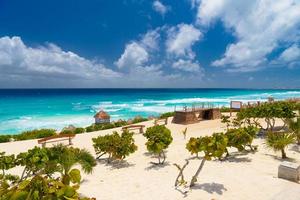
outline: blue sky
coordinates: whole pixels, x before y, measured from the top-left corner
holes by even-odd
[[[31,0],[26,1],[12,0],[0,0],[0,88],[89,87],[231,87],[243,88],[300,88],[300,0],[254,0],[250,1],[220,0],[130,0],[91,0],[87,1],[77,0],[53,0],[49,1]]]

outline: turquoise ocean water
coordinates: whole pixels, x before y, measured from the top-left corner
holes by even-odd
[[[209,102],[217,106],[229,106],[230,100],[253,101],[265,101],[270,95],[276,99],[283,99],[295,97],[300,97],[300,90],[270,90],[238,89],[29,89],[23,90],[19,89],[7,90],[0,90],[0,134],[13,134],[18,133],[24,130],[29,130],[37,128],[54,128],[59,129],[67,125],[72,124],[78,126],[85,126],[93,123],[93,116],[98,110],[102,109],[108,112],[113,120],[132,118],[137,115],[146,116],[152,115],[156,116],[164,112],[173,111],[175,106],[178,108]]]

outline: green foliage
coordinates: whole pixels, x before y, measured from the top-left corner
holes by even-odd
[[[192,155],[195,154],[196,154],[196,157],[198,157],[198,153],[200,152],[199,144],[200,146],[200,140],[201,139],[192,137],[188,140],[190,141],[186,144],[186,148]]]
[[[79,127],[77,127],[74,131],[75,134],[80,134],[85,132],[85,128]]]
[[[8,170],[16,166],[23,166],[24,168],[22,175],[20,179],[14,175],[9,175],[1,176],[0,183],[0,195],[2,200],[21,199],[31,199],[35,200],[44,199],[56,199],[60,200],[75,199],[88,199],[86,198],[80,198],[78,191],[81,178],[80,170],[72,168],[72,167],[78,164],[82,167],[83,171],[87,173],[91,173],[93,168],[96,164],[96,163],[92,155],[87,151],[83,149],[74,148],[70,148],[60,145],[49,148],[42,148],[36,147],[27,151],[28,152],[20,153],[15,159],[14,155],[7,156],[3,153],[0,154],[0,167],[4,170]],[[61,177],[57,175],[61,173]]]
[[[187,130],[187,126],[182,132],[183,136],[184,134],[184,139],[186,139]]]
[[[25,131],[18,135],[14,135],[13,137],[17,140],[21,140],[36,139],[40,138],[47,137],[51,136],[56,135],[56,130],[52,129],[37,129],[35,130],[29,131]]]
[[[2,176],[5,176],[5,171],[15,167],[16,166],[16,162],[15,155],[5,155],[5,152],[1,152],[0,155],[0,169],[2,172]]]
[[[266,140],[266,145],[271,148],[275,151],[281,151],[282,156],[283,160],[285,158],[287,158],[285,151],[285,149],[288,145],[292,144],[295,140],[295,135],[291,133],[287,132],[270,132],[272,131],[268,132]]]
[[[132,124],[143,122],[148,120],[149,119],[139,116],[136,117],[132,120]]]
[[[222,115],[221,118],[221,123],[227,124],[226,125],[227,129],[229,129],[230,123],[230,116]]]
[[[12,135],[0,135],[0,143],[2,143],[9,142],[12,137]]]
[[[224,106],[220,108],[220,112],[231,112],[231,109],[228,107],[224,107]]]
[[[62,134],[73,134],[75,132],[71,130],[69,130],[65,129],[67,130],[63,130],[59,133]]]
[[[228,145],[228,140],[225,134],[223,133],[215,133],[211,136],[207,136],[195,138],[190,138],[189,142],[187,143],[186,148],[191,152],[196,153],[203,152],[204,156],[199,167],[196,172],[191,181],[190,186],[190,187],[194,186],[197,181],[197,178],[199,174],[203,167],[206,160],[211,160],[212,158],[216,158],[220,159],[226,151],[227,143]]]
[[[162,114],[161,114],[159,118],[162,119],[164,119],[169,117],[173,117],[175,114],[175,112],[167,112]]]
[[[113,160],[121,160],[126,159],[124,158],[137,150],[137,146],[134,144],[133,133],[124,130],[120,136],[116,131],[112,134],[103,136],[99,136],[96,138],[92,138],[94,149],[99,159],[103,154],[108,154],[108,162],[112,161]]]
[[[165,160],[165,155],[164,150],[167,149],[173,140],[171,133],[171,131],[163,125],[158,125],[151,127],[147,128],[146,132],[143,134],[148,140],[146,143],[147,148],[149,152],[153,153],[158,155],[158,164],[163,164]],[[163,156],[163,160],[161,162],[161,156]]]
[[[251,126],[242,128],[234,129],[229,129],[226,133],[226,137],[228,138],[228,142],[227,146],[230,147],[234,147],[238,149],[238,151],[242,151],[246,149],[246,146],[250,147],[251,150],[255,150],[252,147],[252,142],[254,138],[256,135],[257,130],[255,127]],[[227,155],[229,155],[228,151],[227,150]]]
[[[267,130],[274,130],[275,124],[275,118],[277,118],[281,119],[284,123],[289,119],[294,118],[295,116],[294,110],[296,109],[295,106],[296,104],[291,102],[283,101],[278,101],[276,102],[268,103],[264,103],[256,106],[254,107],[244,108],[237,114],[237,118],[240,120],[244,120],[245,123],[248,123],[248,126],[252,124],[256,126],[262,126],[258,123],[257,119],[262,118],[264,118],[267,124]]]
[[[289,120],[288,121],[288,126],[290,130],[295,136],[297,140],[298,145],[300,145],[300,117],[297,117],[296,120],[291,119]]]

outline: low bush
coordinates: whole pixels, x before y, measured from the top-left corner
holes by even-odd
[[[158,163],[152,163],[155,164],[163,164],[166,158],[164,150],[167,149],[173,140],[171,133],[171,131],[163,125],[158,125],[151,127],[147,128],[146,132],[143,135],[149,140],[146,142],[147,150],[151,153],[153,153],[157,155],[158,157]],[[161,159],[162,157],[162,161]]]
[[[19,140],[36,139],[56,135],[56,130],[54,129],[34,129],[36,130],[29,131],[25,131],[18,135],[14,135],[13,138],[17,139],[15,140]]]
[[[85,128],[84,128],[79,127],[75,129],[74,133],[77,134],[84,133],[85,132]]]
[[[20,154],[16,156],[12,155],[5,155],[5,153],[0,153],[0,168],[3,173],[0,177],[0,195],[2,200],[21,199],[70,199],[85,200],[90,199],[82,197],[78,192],[81,180],[81,174],[79,170],[72,167],[79,164],[84,172],[91,173],[93,168],[96,164],[96,162],[92,155],[86,150],[59,145],[51,148],[42,148],[36,147]],[[17,166],[24,167],[21,177],[16,175],[6,174],[4,173]]]
[[[162,119],[164,119],[169,117],[173,117],[175,114],[175,112],[167,112],[162,114],[161,114],[159,118]]]
[[[99,136],[96,138],[92,138],[94,148],[98,159],[104,155],[108,153],[108,157],[107,162],[111,162],[113,160],[121,160],[125,159],[125,157],[132,153],[133,153],[137,150],[137,146],[134,144],[133,133],[127,131],[123,131],[120,136],[116,131],[112,133],[114,134]]]
[[[2,143],[9,142],[12,137],[12,135],[0,135],[0,143]]]
[[[136,117],[132,120],[132,124],[143,122],[148,120],[149,119],[142,117],[138,116]]]

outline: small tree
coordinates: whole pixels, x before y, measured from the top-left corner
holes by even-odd
[[[183,136],[184,134],[184,139],[186,139],[187,130],[187,126],[182,132]]]
[[[228,140],[226,136],[222,133],[215,133],[211,136],[206,136],[197,138],[198,142],[198,152],[204,152],[204,156],[200,164],[200,165],[192,179],[190,183],[190,187],[194,186],[197,181],[197,178],[199,174],[203,167],[206,160],[211,160],[212,158],[216,158],[220,159],[226,150]]]
[[[1,165],[7,170],[14,166],[23,166],[24,168],[21,178],[13,178],[18,176],[13,175],[9,176],[8,175],[0,177],[0,195],[2,200],[19,199],[31,199],[35,200],[42,199],[71,199],[86,200],[89,198],[81,198],[78,191],[81,179],[80,171],[78,169],[72,168],[73,165],[80,164],[83,170],[91,172],[91,168],[87,167],[88,163],[96,164],[94,158],[85,150],[58,146],[51,148],[42,148],[36,147],[18,155],[16,159],[11,160],[15,156],[9,156],[9,162],[5,160],[6,165]],[[3,159],[5,155],[2,154]],[[2,162],[0,158],[0,163]]]
[[[298,145],[300,145],[300,117],[297,117],[296,121],[295,121],[292,119],[288,120],[288,124],[289,128],[294,135],[295,135],[297,142]]]
[[[200,142],[199,138],[196,138],[192,137],[188,140],[190,141],[186,144],[186,149],[192,154],[190,155],[196,154],[196,157],[199,158],[198,154],[199,152],[199,147],[200,143],[198,142]]]
[[[246,149],[246,147],[249,147],[253,152],[254,150],[254,148],[252,146],[252,142],[255,136],[256,132],[256,128],[252,126],[249,126],[249,127],[234,129],[229,129],[226,133],[227,139],[228,137],[228,142],[227,146],[230,147],[234,147],[238,149],[238,151],[242,151]],[[226,147],[227,156],[230,155]]]
[[[134,144],[133,133],[131,133],[127,131],[123,131],[121,135],[121,137],[117,132],[113,132],[113,134],[102,136],[97,137],[92,139],[94,144],[93,145],[96,153],[98,157],[96,158],[98,159],[104,155],[108,153],[108,157],[107,161],[110,162],[113,160],[121,160],[125,159],[125,157],[132,153],[133,153],[137,150],[137,146]]]
[[[230,116],[222,115],[221,118],[221,123],[227,124],[226,125],[227,131],[229,129],[230,123]]]
[[[151,162],[154,164],[163,164],[165,160],[166,156],[165,155],[164,150],[168,148],[168,147],[171,143],[173,139],[171,135],[171,131],[163,125],[158,125],[151,127],[147,128],[146,132],[143,134],[148,140],[146,143],[147,148],[149,152],[156,154],[157,154],[158,158],[158,163],[155,163]],[[162,157],[162,161],[161,159]]]
[[[272,131],[268,132],[266,140],[266,145],[271,148],[275,151],[281,151],[282,159],[287,158],[285,150],[286,147],[291,144],[295,141],[295,137],[294,134],[287,132],[270,132]]]

